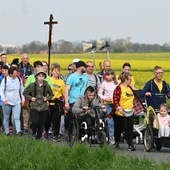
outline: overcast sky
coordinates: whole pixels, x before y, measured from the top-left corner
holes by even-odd
[[[60,38],[68,41],[87,41],[91,39],[96,39],[96,40],[107,37],[111,38],[113,40],[121,38],[131,37],[132,42],[159,44],[170,43],[170,0],[1,0],[0,19],[0,44],[24,44],[33,41],[40,41],[46,43],[48,40],[48,26],[44,25],[44,21],[48,21],[50,14],[53,14],[54,20],[59,22],[58,24],[53,26],[53,37],[54,41],[58,41]]]

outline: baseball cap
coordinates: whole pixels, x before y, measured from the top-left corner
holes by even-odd
[[[73,59],[72,63],[76,63],[80,61],[80,59],[76,58],[74,59]]]
[[[76,68],[81,67],[82,66],[86,68],[87,66],[85,62],[83,61],[78,61],[76,64]]]

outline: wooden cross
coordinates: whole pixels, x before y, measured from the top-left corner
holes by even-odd
[[[53,16],[54,15],[50,14],[49,22],[44,22],[45,26],[46,24],[49,25],[49,38],[48,45],[49,49],[48,58],[48,74],[50,74],[50,57],[51,51],[52,37],[52,30],[53,24],[58,24],[58,22],[57,21],[53,21]]]

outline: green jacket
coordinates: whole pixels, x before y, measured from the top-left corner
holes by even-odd
[[[24,86],[25,88],[30,84],[36,81],[35,76],[33,73],[32,75],[31,75],[28,77]],[[47,75],[46,79],[45,79],[52,88],[52,85],[50,77]]]
[[[43,100],[43,96],[46,96],[47,97],[47,101],[51,101],[50,100],[54,95],[51,88],[49,84],[48,84],[44,79],[42,87],[41,85],[40,87],[37,81],[28,85],[25,89],[23,93],[23,94],[25,97],[25,98],[29,99],[30,103],[30,108],[33,109],[37,110],[38,111],[43,111],[48,110],[48,106],[46,101]],[[32,101],[32,97],[36,97],[37,98],[35,102]]]

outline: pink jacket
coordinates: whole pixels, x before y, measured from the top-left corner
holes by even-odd
[[[100,87],[98,92],[98,96],[102,99],[104,100],[108,98],[112,99],[113,97],[113,93],[117,85],[118,84],[116,84],[113,82],[109,82],[105,80],[105,82],[104,80]]]
[[[159,122],[159,126],[168,126],[166,125],[170,126],[170,115],[167,114],[167,115],[163,117],[163,115],[162,117],[160,113],[158,113],[157,116]],[[155,119],[153,123],[155,124],[153,124],[155,128],[156,126],[156,121]]]

